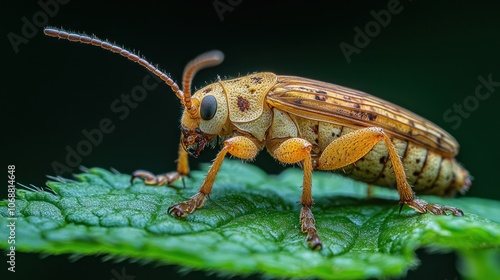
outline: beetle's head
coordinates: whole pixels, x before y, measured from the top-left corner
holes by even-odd
[[[210,143],[213,138],[213,135],[206,134],[198,128],[193,129],[189,129],[181,125],[182,138],[181,143],[185,150],[192,156],[197,157],[204,148]]]
[[[203,68],[216,65],[221,63],[223,59],[223,54],[219,51],[212,51],[201,55],[190,62],[185,68],[183,78],[183,91],[179,90],[176,94],[184,107],[184,111],[181,119],[182,145],[189,154],[196,157],[209,144],[215,144],[217,137],[228,123],[228,111],[226,97],[222,86],[217,82],[209,85],[199,90],[192,96],[190,92],[192,78],[197,71]]]

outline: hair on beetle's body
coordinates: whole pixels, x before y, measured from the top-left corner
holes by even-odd
[[[215,159],[197,194],[185,201],[170,206],[168,211],[178,217],[186,216],[201,207],[210,193],[218,170],[227,154],[246,160],[253,160],[260,150],[265,149],[282,164],[300,164],[304,173],[302,188],[300,220],[302,231],[307,234],[307,243],[314,249],[321,248],[322,244],[317,231],[312,210],[312,170],[335,171],[372,184],[397,188],[401,206],[405,204],[421,213],[444,214],[449,212],[458,217],[464,213],[458,208],[428,203],[416,197],[415,193],[449,196],[467,190],[471,185],[469,173],[454,159],[460,147],[453,137],[431,122],[403,108],[363,92],[333,84],[299,77],[277,75],[269,72],[254,73],[231,79],[218,79],[191,94],[190,89],[194,75],[201,69],[220,64],[224,55],[218,51],[206,52],[188,63],[183,74],[182,90],[172,79],[145,60],[117,46],[92,37],[71,33],[48,27],[44,33],[50,36],[93,45],[112,51],[142,65],[169,85],[180,101],[184,109],[181,119],[181,137],[176,171],[157,176],[142,170],[134,172],[132,179],[139,177],[144,179],[147,184],[156,185],[170,184],[189,174],[188,155],[198,156],[204,148],[222,142],[222,147]]]

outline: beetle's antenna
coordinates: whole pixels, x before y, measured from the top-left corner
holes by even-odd
[[[197,108],[192,105],[191,98],[191,86],[194,75],[201,69],[209,67],[218,65],[223,62],[224,56],[222,52],[217,50],[213,50],[202,54],[197,57],[188,63],[184,69],[183,78],[184,105],[186,109],[190,114],[194,116],[197,112]]]
[[[184,98],[184,94],[177,84],[171,79],[168,75],[161,71],[146,60],[131,52],[110,42],[104,41],[94,36],[91,37],[86,35],[82,35],[65,31],[65,30],[48,27],[44,29],[44,34],[48,36],[86,44],[88,44],[102,48],[121,55],[132,61],[137,63],[149,70],[152,73],[157,76],[162,80],[168,85],[169,85],[176,95],[181,101],[182,104],[184,104],[186,99],[190,102],[190,98]]]

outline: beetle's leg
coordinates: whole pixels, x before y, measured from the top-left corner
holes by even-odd
[[[303,233],[307,233],[306,240],[313,250],[321,249],[322,245],[315,224],[315,220],[311,208],[313,204],[312,191],[312,160],[311,155],[312,145],[306,140],[299,138],[291,138],[281,143],[273,152],[274,157],[283,163],[290,164],[301,162],[304,174],[303,176],[302,195],[300,201],[302,206],[300,214],[301,229]]]
[[[400,202],[405,204],[421,213],[429,212],[433,214],[446,214],[446,211],[450,211],[454,216],[462,216],[463,212],[457,208],[447,206],[443,206],[435,204],[429,204],[423,200],[416,198],[412,189],[407,181],[402,162],[393,144],[384,132],[382,128],[376,127],[370,127],[353,131],[338,138],[327,146],[320,157],[318,165],[318,169],[325,170],[332,170],[344,167],[357,161],[369,152],[380,140],[384,140],[386,147],[387,147],[397,183],[397,188],[400,198]]]
[[[458,208],[449,206],[445,206],[437,204],[430,204],[424,200],[417,198],[411,201],[405,202],[404,203],[410,207],[421,213],[424,213],[429,212],[435,215],[446,215],[447,211],[451,212],[454,216],[463,216],[464,214],[462,210]]]
[[[218,153],[203,182],[199,190],[199,192],[187,200],[173,205],[168,208],[168,212],[177,217],[184,217],[193,212],[204,204],[206,197],[210,194],[216,175],[217,174],[226,154],[229,153],[234,156],[242,159],[249,160],[254,159],[259,150],[255,143],[249,138],[242,136],[236,136],[224,141],[222,150]]]
[[[170,172],[165,174],[155,175],[150,172],[142,170],[138,170],[133,173],[131,179],[131,184],[135,178],[140,178],[144,179],[145,183],[148,185],[163,185],[165,184],[170,185],[176,181],[180,178],[184,178],[184,176],[188,176],[190,171],[189,166],[188,155],[184,148],[183,148],[182,144],[179,144],[179,147],[177,163],[177,171]],[[184,186],[184,179],[183,184]]]

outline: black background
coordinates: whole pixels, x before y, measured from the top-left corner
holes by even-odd
[[[139,3],[98,3],[70,1],[48,19],[46,25],[96,35],[137,51],[169,73],[179,84],[184,65],[195,56],[207,50],[221,49],[227,57],[221,66],[200,72],[195,78],[194,86],[199,88],[218,77],[234,77],[258,71],[269,71],[279,74],[300,76],[335,83],[368,92],[414,111],[449,131],[459,142],[462,148],[457,158],[474,176],[473,185],[467,196],[500,199],[496,176],[499,155],[496,116],[500,86],[485,100],[481,100],[456,129],[453,122],[444,120],[444,112],[467,100],[472,100],[480,76],[492,75],[492,80],[500,82],[500,24],[499,9],[487,2],[460,1],[437,3],[430,1],[401,1],[402,12],[392,15],[390,22],[348,63],[339,46],[342,41],[354,45],[355,27],[361,28],[374,19],[370,12],[386,9],[388,1],[376,1],[321,4],[317,1],[276,1],[272,2],[238,1],[231,11],[224,12],[222,22],[211,1],[156,1],[146,0]],[[115,127],[89,155],[82,157],[81,166],[113,168],[125,173],[144,168],[157,173],[174,170],[179,132],[180,104],[167,86],[158,86],[122,121],[109,106],[123,94],[130,94],[147,73],[143,68],[115,54],[86,45],[67,42],[44,36],[41,28],[15,51],[8,37],[14,33],[22,37],[23,17],[33,23],[33,16],[43,10],[35,1],[3,1],[2,48],[4,71],[2,75],[2,166],[15,163],[17,182],[43,186],[47,175],[54,175],[53,162],[66,164],[67,146],[74,148],[85,138],[81,131],[96,129],[103,118],[111,119]],[[86,257],[74,263],[65,256],[41,258],[37,255],[19,254],[16,277],[37,276],[108,279],[113,278],[112,269],[120,271],[123,266],[135,279],[195,277],[204,273],[178,274],[175,267],[101,262],[101,258]],[[453,255],[431,256],[421,253],[422,267],[407,278],[429,277],[440,279],[457,277]],[[279,173],[283,168],[263,152],[255,163],[270,173]],[[213,158],[216,151],[207,151],[197,160],[191,161],[192,168]],[[2,188],[2,197],[6,197],[6,188]]]

